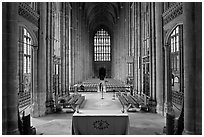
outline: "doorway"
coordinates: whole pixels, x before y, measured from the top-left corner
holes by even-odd
[[[102,67],[99,69],[99,76],[100,80],[104,80],[104,79],[106,75],[106,68]]]

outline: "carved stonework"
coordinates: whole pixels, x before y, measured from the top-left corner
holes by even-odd
[[[98,120],[93,123],[94,128],[99,130],[103,130],[109,127],[109,123],[106,121],[100,120]]]
[[[162,31],[164,32],[164,36],[167,36],[169,29],[167,30]]]
[[[184,94],[182,92],[176,91],[172,91],[172,103],[177,104],[181,106],[182,106],[183,98],[184,98]]]
[[[38,26],[39,15],[27,4],[25,3],[20,3],[19,5],[18,14],[26,19],[35,25]]]
[[[33,31],[35,35],[37,39],[38,37],[38,31],[34,31],[33,29]]]
[[[167,10],[163,13],[163,20],[164,26],[166,24],[178,16],[182,14],[183,14],[183,7],[182,3],[176,3],[176,4]]]
[[[143,61],[144,63],[149,62],[150,62],[150,60],[149,56],[145,56],[144,58],[143,56]]]
[[[31,78],[30,74],[24,74],[23,82],[24,88],[24,92],[30,92],[31,90]]]

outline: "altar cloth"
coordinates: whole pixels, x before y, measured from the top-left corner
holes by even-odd
[[[102,113],[74,113],[72,121],[72,134],[75,135],[124,135],[128,134],[129,119],[128,114],[124,113],[104,113],[104,111],[102,115]]]

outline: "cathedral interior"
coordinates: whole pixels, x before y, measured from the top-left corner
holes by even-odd
[[[2,2],[2,135],[31,134],[51,134],[55,131],[65,135],[92,134],[113,135],[132,134],[137,135],[142,134],[181,135],[202,135],[202,2],[197,2]],[[52,121],[45,124],[42,123],[52,117]]]

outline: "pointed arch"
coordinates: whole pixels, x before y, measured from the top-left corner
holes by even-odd
[[[94,61],[111,61],[111,38],[109,32],[104,29],[105,28],[100,28],[99,30],[98,28],[98,32],[97,30],[94,36]]]

